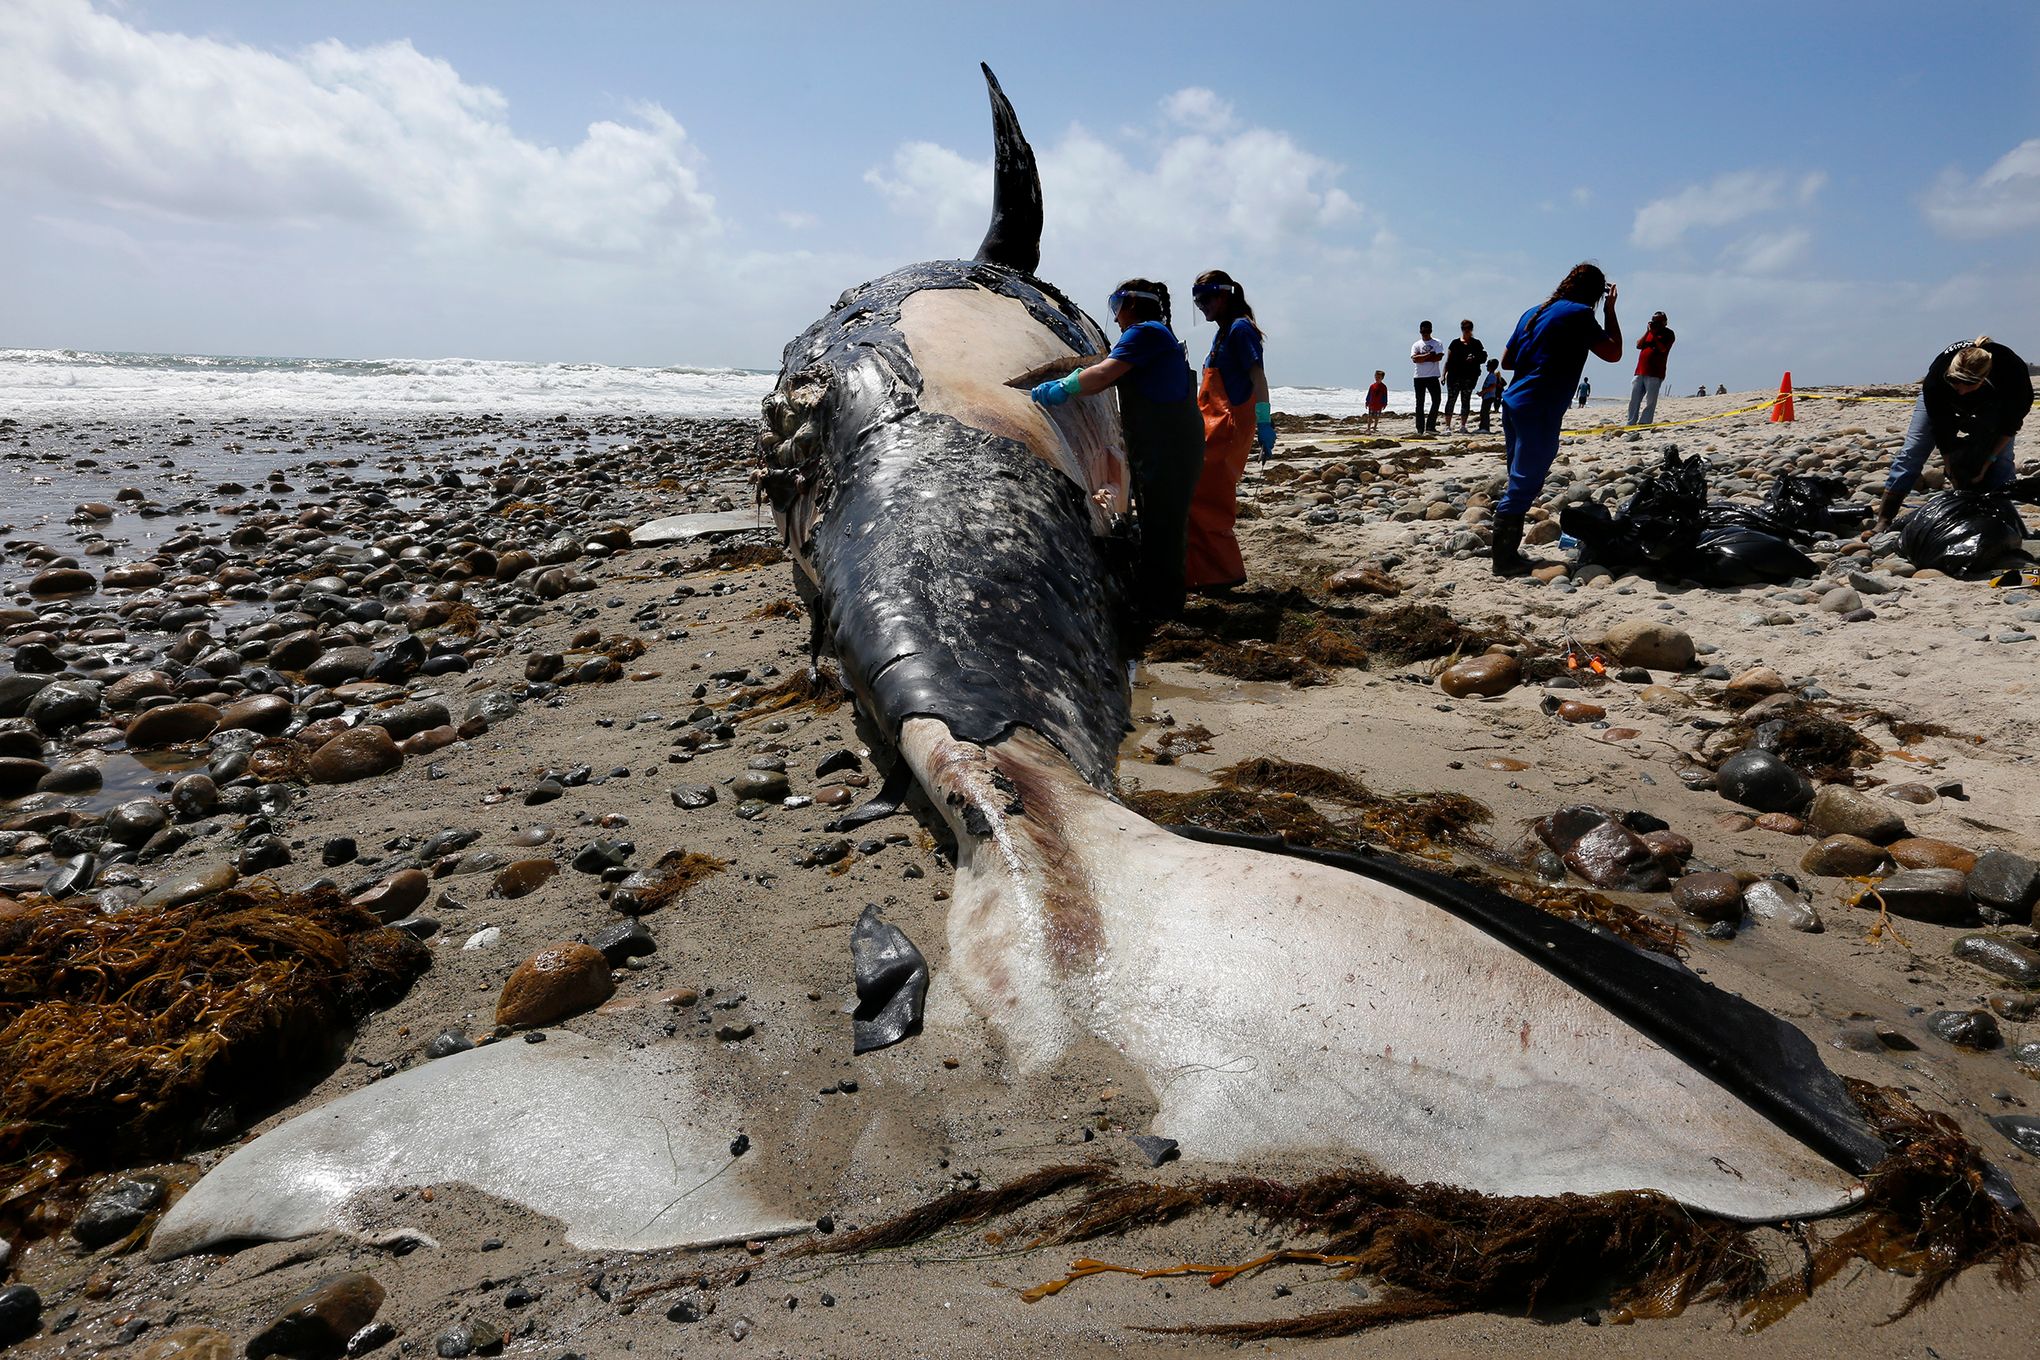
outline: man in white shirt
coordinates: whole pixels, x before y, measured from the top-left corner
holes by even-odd
[[[1442,364],[1447,346],[1433,338],[1433,324],[1427,320],[1420,323],[1420,339],[1410,348],[1414,368],[1415,400],[1415,429],[1417,433],[1436,433],[1441,402],[1441,384]],[[1427,392],[1429,397],[1429,412],[1427,418],[1425,402]]]

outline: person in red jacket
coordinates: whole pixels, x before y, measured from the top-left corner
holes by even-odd
[[[1636,343],[1639,356],[1633,380],[1626,423],[1631,426],[1654,423],[1659,390],[1665,377],[1668,353],[1675,341],[1675,333],[1668,327],[1666,313],[1659,311],[1652,314],[1646,330]]]

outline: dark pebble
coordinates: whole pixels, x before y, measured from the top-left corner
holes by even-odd
[[[620,966],[626,959],[646,956],[656,951],[656,940],[640,919],[630,918],[605,928],[594,935],[588,943],[600,951],[611,967]]]
[[[1179,1145],[1177,1140],[1150,1134],[1135,1134],[1129,1136],[1129,1140],[1144,1157],[1149,1167],[1157,1167],[1179,1156]]]
[[[42,1302],[39,1293],[32,1287],[23,1283],[0,1288],[0,1348],[34,1336],[40,1325]]]
[[[2002,1035],[1994,1018],[1986,1011],[1973,1010],[1969,1011],[1937,1011],[1926,1017],[1925,1023],[1931,1032],[1952,1045],[1979,1051],[1988,1051],[2002,1046]]]

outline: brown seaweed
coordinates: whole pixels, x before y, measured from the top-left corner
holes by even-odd
[[[1250,1213],[1316,1240],[1229,1266],[1183,1264],[1141,1269],[1081,1257],[1067,1275],[1020,1292],[1030,1303],[1097,1274],[1123,1273],[1145,1278],[1204,1273],[1214,1285],[1285,1262],[1337,1266],[1343,1277],[1365,1276],[1385,1286],[1385,1297],[1342,1308],[1270,1320],[1139,1329],[1242,1341],[1344,1335],[1400,1322],[1479,1311],[1525,1315],[1560,1304],[1596,1301],[1618,1322],[1675,1316],[1694,1303],[1716,1301],[1739,1307],[1751,1330],[1770,1324],[1856,1259],[1917,1278],[1899,1317],[1926,1303],[1969,1267],[1990,1266],[2004,1288],[2022,1289],[2040,1252],[2040,1226],[1990,1197],[1988,1165],[1947,1116],[1920,1110],[1897,1091],[1851,1081],[1851,1093],[1894,1150],[1869,1176],[1866,1204],[1838,1236],[1812,1245],[1807,1268],[1773,1282],[1761,1246],[1765,1226],[1736,1223],[1693,1210],[1652,1191],[1505,1198],[1363,1170],[1343,1170],[1292,1183],[1250,1176],[1160,1183],[1127,1180],[1100,1167],[1053,1167],[997,1188],[954,1192],[844,1238],[803,1243],[788,1256],[853,1253],[912,1245],[952,1226],[981,1224],[1069,1189],[1081,1195],[1031,1228],[1033,1247],[1074,1244],[1168,1225],[1202,1213]]]
[[[0,954],[0,1165],[0,1203],[19,1202],[56,1157],[69,1172],[177,1155],[193,1145],[205,1118],[223,1110],[246,1115],[276,1102],[280,1075],[310,1078],[330,1064],[352,1026],[368,1013],[393,1003],[431,962],[431,950],[411,936],[388,928],[329,888],[292,894],[260,881],[183,906],[106,916],[74,905],[35,904]]]

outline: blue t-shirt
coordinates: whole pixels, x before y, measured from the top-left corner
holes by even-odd
[[[1530,310],[1523,315],[1507,345],[1515,355],[1514,375],[1503,396],[1503,402],[1517,415],[1567,408],[1572,401],[1591,348],[1606,338],[1590,307],[1562,299]]]
[[[1140,395],[1153,402],[1168,403],[1189,399],[1194,390],[1194,383],[1181,343],[1165,323],[1158,321],[1141,321],[1124,331],[1108,356],[1129,364],[1134,371],[1121,380],[1131,384]]]
[[[1217,370],[1229,403],[1234,406],[1244,405],[1252,395],[1252,369],[1263,364],[1263,340],[1258,328],[1248,317],[1238,317],[1215,335],[1205,366]]]

